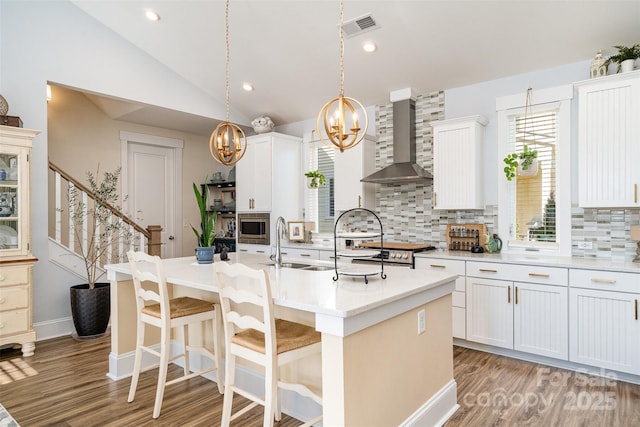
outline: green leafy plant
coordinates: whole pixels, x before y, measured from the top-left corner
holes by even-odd
[[[195,227],[191,227],[197,239],[199,247],[212,247],[215,236],[215,230],[216,212],[207,212],[207,190],[205,187],[201,193],[196,183],[193,183],[193,189],[197,201],[200,214],[200,232]]]
[[[313,188],[318,188],[320,184],[321,185],[325,185],[326,183],[326,179],[325,175],[321,173],[317,170],[313,170],[315,171],[310,171],[305,173],[304,175],[309,178],[311,178],[310,187]]]
[[[618,45],[613,47],[618,48],[618,54],[610,56],[605,62],[607,68],[611,62],[617,63],[618,65],[617,72],[620,72],[621,68],[621,63],[625,61],[630,59],[634,60],[640,58],[640,44],[636,44],[629,47]]]
[[[538,155],[537,150],[530,150],[527,145],[524,145],[523,151],[519,153],[511,153],[507,155],[504,159],[505,165],[504,170],[507,180],[511,181],[515,177],[518,166],[520,166],[522,170],[528,170]]]
[[[109,253],[112,259],[119,258],[114,248],[118,246],[119,242],[124,242],[125,246],[131,243],[132,235],[125,221],[125,217],[119,204],[121,200],[118,183],[121,171],[119,167],[113,172],[106,171],[100,180],[99,164],[94,175],[91,171],[86,173],[87,180],[89,185],[87,189],[80,189],[74,185],[69,186],[67,194],[70,210],[69,215],[73,226],[74,238],[80,255],[84,260],[89,288],[94,289],[96,282],[106,273],[99,267]],[[88,201],[81,195],[81,190],[93,196]],[[126,201],[126,197],[122,197],[122,202]]]

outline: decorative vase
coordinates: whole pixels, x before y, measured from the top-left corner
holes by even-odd
[[[620,63],[620,69],[622,73],[629,72],[634,70],[635,60],[636,59],[629,59]]]
[[[208,264],[213,263],[214,253],[214,247],[197,247],[196,250],[196,254],[197,262],[200,264]]]
[[[0,115],[7,115],[9,108],[9,106],[7,101],[0,93]]]
[[[502,241],[496,234],[492,235],[488,234],[487,236],[486,234],[486,240],[485,249],[487,253],[500,253],[500,252],[502,248]]]
[[[90,289],[88,284],[75,285],[70,287],[70,297],[72,317],[78,338],[83,339],[95,338],[104,335],[108,326],[110,315],[110,283],[96,283],[94,288]]]
[[[275,125],[271,118],[267,116],[263,115],[254,119],[251,123],[253,127],[255,132],[258,134],[264,133],[272,131]]]

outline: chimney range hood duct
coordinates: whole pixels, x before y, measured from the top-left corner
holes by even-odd
[[[399,183],[425,181],[433,179],[432,175],[418,164],[416,164],[416,137],[415,102],[411,99],[406,99],[393,102],[393,164],[386,167],[366,177],[361,179],[361,182],[378,183],[384,184],[391,183]]]

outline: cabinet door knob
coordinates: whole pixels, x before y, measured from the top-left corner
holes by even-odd
[[[512,287],[508,286],[508,302],[510,305],[511,301],[511,288]]]
[[[547,278],[551,276],[549,274],[535,273],[528,273],[529,276],[534,277],[540,277]]]
[[[489,269],[481,269],[478,271],[482,272],[497,273],[497,270]]]
[[[635,299],[635,320],[638,320],[638,299]]]
[[[515,290],[515,303],[517,306],[518,302],[518,288],[516,285]]]
[[[446,266],[444,265],[430,264],[430,267],[435,268],[446,268]]]

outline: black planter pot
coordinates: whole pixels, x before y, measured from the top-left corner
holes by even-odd
[[[93,338],[103,335],[106,331],[109,322],[110,314],[110,283],[96,283],[94,288],[90,289],[88,284],[75,285],[70,288],[70,298],[72,315],[74,324],[78,338]]]

